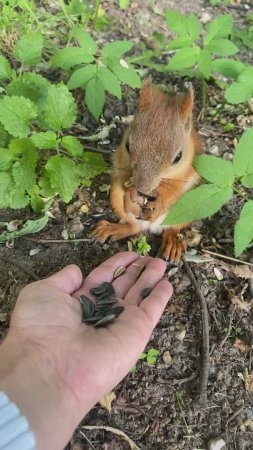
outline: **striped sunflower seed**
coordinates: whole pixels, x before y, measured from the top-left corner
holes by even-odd
[[[90,318],[94,315],[95,311],[95,305],[93,301],[88,297],[84,295],[81,295],[80,297],[80,301],[81,303],[83,320],[89,319]]]
[[[117,317],[116,318],[124,311],[124,307],[122,306],[116,306],[114,307],[110,309],[112,310],[110,310],[112,314],[113,314]]]
[[[120,276],[126,271],[126,267],[124,266],[119,266],[115,271],[113,277],[115,279]]]
[[[114,288],[112,284],[108,282],[103,282],[102,284],[94,288],[92,288],[90,289],[90,293],[96,296],[100,296],[102,294],[106,293],[110,295],[115,294],[115,292]]]
[[[145,298],[151,293],[152,289],[153,288],[148,287],[146,288],[144,288],[141,292],[141,298],[143,299]]]
[[[108,314],[108,315],[104,317],[100,320],[94,324],[94,327],[101,327],[106,326],[114,322],[116,318],[116,315],[114,314]]]

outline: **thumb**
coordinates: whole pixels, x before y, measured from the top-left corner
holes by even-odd
[[[83,282],[83,278],[82,273],[79,267],[73,264],[67,266],[53,275],[47,278],[43,281],[50,285],[58,288],[69,294],[71,294],[75,291],[80,288]]]

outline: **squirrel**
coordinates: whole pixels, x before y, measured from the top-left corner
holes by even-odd
[[[165,92],[157,87],[149,79],[144,82],[140,92],[138,110],[133,121],[125,133],[119,147],[113,155],[113,165],[111,179],[110,199],[112,208],[120,218],[120,223],[111,223],[104,220],[99,222],[93,232],[93,238],[103,243],[109,236],[113,240],[117,240],[143,232],[149,232],[162,235],[161,246],[157,255],[178,264],[188,245],[180,232],[191,223],[180,224],[171,226],[162,224],[172,205],[178,201],[182,194],[199,184],[201,179],[193,166],[193,160],[196,155],[203,153],[203,146],[200,138],[193,124],[193,111],[194,95],[192,85],[185,94],[169,93]]]

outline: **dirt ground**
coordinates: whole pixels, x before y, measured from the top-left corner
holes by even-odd
[[[210,442],[216,439],[224,439],[227,450],[253,450],[253,400],[247,387],[252,370],[253,317],[252,313],[253,291],[253,250],[248,250],[240,258],[249,263],[248,267],[213,256],[204,262],[203,249],[233,258],[233,226],[238,216],[241,201],[237,196],[231,203],[210,219],[199,222],[196,226],[202,237],[201,242],[191,253],[196,262],[189,262],[204,295],[208,307],[210,328],[210,369],[207,393],[208,398],[206,410],[201,410],[196,400],[198,392],[202,342],[200,308],[191,283],[183,267],[168,267],[168,276],[174,288],[174,294],[151,338],[147,348],[155,348],[159,352],[156,364],[152,366],[138,360],[136,371],[128,375],[114,390],[116,397],[110,414],[99,405],[95,406],[76,431],[67,449],[125,450],[131,448],[126,440],[112,432],[96,429],[91,431],[81,428],[86,425],[109,426],[122,431],[141,449],[153,450],[202,449],[222,447],[210,447]],[[48,226],[38,234],[24,237],[0,245],[0,331],[2,338],[8,329],[9,317],[21,288],[36,277],[43,278],[70,263],[78,264],[85,275],[105,259],[119,251],[128,249],[128,241],[99,245],[90,240],[90,230],[99,219],[116,220],[110,209],[107,193],[101,191],[109,182],[109,173],[96,178],[90,188],[80,189],[71,203],[74,207],[70,208],[56,200],[51,209],[53,216]],[[133,38],[137,43],[140,38],[148,45],[152,31],[167,32],[161,13],[168,7],[175,7],[184,12],[195,11],[200,18],[207,13],[212,17],[223,12],[231,11],[234,15],[236,23],[242,23],[245,12],[240,6],[233,8],[221,6],[215,8],[202,1],[146,1],[135,0],[127,11],[123,12],[116,8],[113,1],[104,2],[104,6],[113,23],[108,33],[111,38]],[[207,111],[206,117],[198,122],[197,127],[204,141],[207,153],[231,159],[237,138],[242,134],[244,128],[253,123],[251,110],[243,105],[226,107],[216,121],[211,121]],[[108,152],[117,146],[124,127],[123,118],[134,113],[138,92],[125,88],[123,102],[109,96],[104,111],[105,125],[115,124],[107,140],[98,147]],[[152,72],[155,83],[162,83],[182,89],[185,80]],[[30,213],[28,209],[17,211],[1,211],[0,222],[29,218]],[[213,107],[221,101],[221,92],[213,85],[208,86],[209,105]],[[197,79],[194,83],[196,95],[196,119],[201,109],[201,86]],[[82,125],[86,126],[91,134],[96,133],[98,125],[84,113]],[[62,240],[65,230],[86,241],[74,242]],[[226,133],[220,122],[222,118],[235,124],[233,131]],[[89,207],[85,214],[74,203],[78,199]],[[245,57],[252,60],[252,52],[248,51]],[[109,164],[110,157],[106,153],[105,157]]]

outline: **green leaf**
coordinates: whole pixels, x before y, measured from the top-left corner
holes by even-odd
[[[238,81],[243,84],[246,85],[247,85],[253,88],[253,68],[251,65],[250,67],[246,67],[240,74],[238,78]]]
[[[107,166],[102,156],[102,155],[91,152],[89,152],[85,151],[82,156],[82,162],[83,160],[82,169],[82,175],[85,181],[89,180],[102,173],[104,173],[107,168]]]
[[[22,236],[27,234],[36,233],[40,231],[41,229],[45,227],[48,222],[48,216],[46,215],[42,217],[42,218],[34,220],[29,220],[24,224],[22,228],[11,232],[7,231],[3,232],[0,236],[0,242],[2,242]]]
[[[149,356],[156,356],[160,353],[159,352],[157,349],[151,348],[150,350],[149,348],[148,355]]]
[[[232,42],[230,40],[226,39],[213,39],[206,47],[210,52],[219,56],[229,56],[233,55],[239,51],[238,47]]]
[[[243,176],[241,180],[241,182],[244,186],[249,188],[253,188],[253,173],[251,173],[251,174]]]
[[[95,64],[91,64],[93,65],[88,65],[84,67],[80,68],[73,72],[68,82],[68,88],[70,89],[74,89],[80,87],[85,87],[85,86],[89,80],[95,77],[97,72],[97,68]]]
[[[116,41],[107,44],[103,47],[102,52],[102,56],[105,61],[110,60],[119,60],[122,55],[127,52],[132,48],[133,44],[131,41]]]
[[[233,163],[235,171],[236,176],[241,177],[245,175],[252,174],[253,172],[253,127],[244,132],[237,146],[234,154]]]
[[[92,114],[96,119],[98,119],[102,111],[104,105],[105,97],[105,93],[103,85],[99,79],[97,78],[93,78],[87,83],[85,95],[85,100],[88,108]]]
[[[31,152],[34,151],[34,145],[30,139],[31,138],[13,138],[10,142],[9,146],[9,150],[11,155],[14,159],[19,159],[22,155],[31,150]]]
[[[193,43],[192,39],[191,39],[187,36],[180,36],[170,41],[168,45],[168,49],[171,50],[176,50],[181,48],[188,47]]]
[[[79,27],[75,27],[74,26],[73,31],[74,36],[79,44],[87,53],[88,54],[95,54],[97,51],[97,45],[93,38],[89,35],[89,33],[83,30],[83,29]]]
[[[66,149],[69,154],[75,157],[82,156],[83,152],[83,147],[79,140],[76,137],[72,136],[64,136],[61,141],[61,143],[62,147]]]
[[[8,150],[9,149],[1,148],[0,149],[0,170],[7,170],[11,168],[12,163],[13,159],[12,156]],[[0,191],[1,193],[1,189]]]
[[[32,197],[31,195],[31,204],[33,211],[37,212],[38,213],[42,213],[44,209],[45,205],[45,203],[42,198],[37,195],[33,195]]]
[[[167,10],[165,15],[168,28],[172,31],[180,36],[180,35],[184,35],[188,32],[186,31],[187,23],[186,17],[184,17],[180,12],[176,10],[170,9],[171,10]]]
[[[57,143],[57,137],[55,132],[51,131],[47,131],[45,132],[41,132],[35,133],[31,136],[31,140],[35,146],[36,147],[40,149],[56,149]]]
[[[7,59],[2,55],[0,55],[0,82],[4,81],[10,78],[12,70],[10,65]]]
[[[82,63],[89,63],[93,61],[94,61],[94,57],[90,54],[86,52],[83,48],[77,47],[67,47],[65,48],[60,50],[51,58],[50,62],[53,67],[59,67],[67,71],[72,67],[76,65],[78,65]]]
[[[71,127],[74,123],[76,119],[76,107],[74,99],[72,95],[68,90],[67,86],[63,84],[59,84],[57,85],[52,85],[49,90],[47,99],[45,107],[45,119],[47,123],[53,130],[58,131],[62,129]]]
[[[143,352],[143,354],[142,352],[138,359],[141,360],[143,360],[147,358],[147,354]]]
[[[225,94],[225,98],[229,103],[233,104],[237,104],[242,103],[250,99],[253,95],[253,88],[247,85],[245,85],[239,82],[234,82],[226,89]]]
[[[40,188],[40,193],[43,197],[48,198],[53,197],[57,194],[56,189],[52,188],[50,181],[49,174],[45,171],[47,170],[43,169],[41,177],[39,180],[38,184]]]
[[[9,207],[12,209],[21,209],[25,207],[29,204],[30,199],[28,195],[23,192],[15,191],[9,197]]]
[[[119,5],[121,9],[127,9],[130,3],[130,0],[119,0]]]
[[[98,68],[98,70],[97,74],[104,87],[104,89],[111,93],[113,95],[120,99],[121,99],[121,90],[120,83],[117,78],[110,70],[103,66],[102,66]]]
[[[233,164],[229,161],[227,161],[217,157],[209,155],[202,155],[194,158],[194,166],[198,172],[203,178],[212,183],[216,185],[221,187],[226,186],[232,186],[235,178],[234,168]]]
[[[41,33],[32,31],[20,37],[14,49],[13,53],[16,58],[23,64],[35,66],[40,62],[43,44],[43,39]]]
[[[192,40],[193,41],[197,40],[199,38],[201,27],[200,23],[195,15],[196,14],[190,13],[186,18],[186,26],[187,32],[190,37]]]
[[[233,18],[232,14],[228,14],[224,15],[221,15],[217,17],[209,24],[208,24],[206,28],[207,28],[208,32],[204,39],[204,45],[206,46],[214,39],[222,38],[226,38],[231,34],[233,26]]]
[[[7,87],[7,92],[9,96],[15,95],[24,97],[29,99],[35,103],[40,110],[45,103],[48,93],[48,89],[50,88],[50,84],[48,80],[44,78],[40,75],[35,73],[28,72],[23,74],[18,78],[10,83]]]
[[[0,100],[0,120],[6,130],[12,135],[16,137],[25,137],[29,134],[30,130],[31,121],[37,116],[37,112],[35,104],[28,99],[23,97],[16,97],[18,96],[7,97],[7,96]]]
[[[177,51],[177,52],[170,60],[167,66],[167,69],[172,71],[177,70],[184,69],[195,65],[198,59],[199,54],[200,50],[199,47],[186,47]]]
[[[253,201],[251,200],[245,203],[243,207],[238,221],[236,222],[234,234],[235,248],[235,254],[237,258],[245,249],[249,245],[253,239],[253,219],[252,221],[253,213]]]
[[[35,168],[37,160],[38,155],[35,149],[31,147],[27,149],[25,153],[23,153],[19,159],[13,164],[12,171],[13,178],[18,189],[29,192],[32,191],[36,183]]]
[[[202,185],[188,192],[183,195],[176,204],[173,205],[168,215],[163,222],[164,225],[171,225],[184,223],[205,218],[217,212],[223,205],[229,201],[233,194],[233,190],[229,187],[221,187],[213,185]]]
[[[212,59],[209,51],[205,49],[202,49],[199,54],[198,61],[199,69],[201,73],[207,80],[209,79],[212,71]]]
[[[119,63],[113,63],[110,68],[116,76],[117,76],[120,81],[128,85],[133,88],[140,88],[141,86],[141,80],[139,76],[135,70],[130,66],[126,67],[124,67]]]
[[[4,194],[8,191],[8,187],[9,187],[11,181],[11,177],[9,173],[5,172],[0,172],[0,195],[2,198]]]
[[[66,157],[61,157],[57,155],[49,158],[45,167],[47,172],[49,176],[51,186],[57,191],[65,203],[68,203],[71,199],[79,183],[79,170],[74,162],[70,159]]]
[[[224,76],[228,78],[237,78],[244,69],[245,67],[243,63],[239,61],[237,61],[230,59],[221,59],[223,58],[213,61],[213,70]]]

